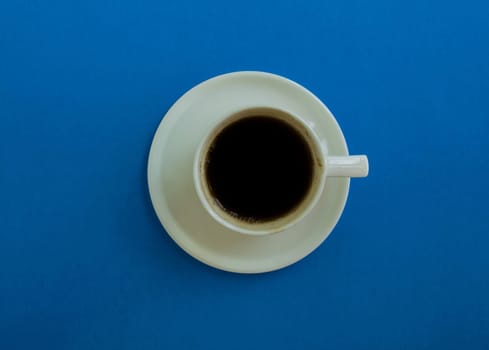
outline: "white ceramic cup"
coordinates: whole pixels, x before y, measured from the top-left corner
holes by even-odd
[[[224,226],[236,232],[251,235],[265,235],[283,231],[302,220],[314,207],[321,196],[327,177],[364,177],[368,175],[368,160],[365,155],[347,156],[330,156],[326,146],[320,142],[313,129],[306,120],[288,111],[267,106],[249,106],[224,117],[208,132],[206,137],[201,141],[194,158],[193,174],[194,184],[199,198],[206,211],[218,222]],[[308,192],[299,204],[291,211],[277,218],[268,221],[250,222],[239,218],[226,211],[213,196],[206,178],[205,166],[208,152],[217,135],[225,128],[235,122],[244,118],[257,115],[272,117],[284,121],[300,133],[307,143],[313,157],[313,177]]]

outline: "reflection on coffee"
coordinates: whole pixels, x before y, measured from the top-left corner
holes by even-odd
[[[289,124],[278,118],[267,116],[247,116],[227,126],[215,137],[210,146],[205,161],[205,177],[211,194],[217,203],[228,213],[247,222],[266,222],[288,214],[298,206],[305,198],[311,188],[313,176],[313,157],[311,149],[301,133]]]

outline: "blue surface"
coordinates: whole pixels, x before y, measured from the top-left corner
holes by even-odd
[[[242,349],[299,349],[304,348],[369,349],[489,349],[489,341],[489,43],[489,3],[485,1],[306,1],[303,5],[290,1],[247,2],[207,1],[88,1],[76,3],[68,1],[1,1],[0,12],[0,349],[169,349],[173,348]],[[218,74],[238,70],[265,70],[286,76],[308,87],[332,109],[344,130],[352,153],[368,153],[371,164],[370,178],[352,182],[349,202],[338,226],[325,243],[309,257],[287,269],[264,275],[237,275],[212,269],[188,257],[165,233],[153,212],[146,185],[146,162],[152,135],[165,112],[181,94],[198,82]]]

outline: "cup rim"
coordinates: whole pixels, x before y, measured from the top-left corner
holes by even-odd
[[[321,144],[313,129],[305,120],[285,109],[268,106],[251,106],[227,115],[217,122],[209,131],[200,143],[194,156],[193,169],[193,175],[194,185],[200,201],[204,208],[215,220],[227,228],[239,233],[256,236],[266,235],[281,232],[300,222],[316,205],[323,191],[326,179],[327,151]],[[203,168],[205,164],[205,157],[210,146],[219,132],[232,123],[244,118],[262,114],[284,120],[301,133],[304,138],[311,148],[314,164],[314,173],[313,183],[305,197],[291,213],[277,219],[260,223],[248,223],[227,213],[218,203],[211,203],[210,189],[204,184]]]

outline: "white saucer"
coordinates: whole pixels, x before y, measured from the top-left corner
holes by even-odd
[[[315,130],[320,139],[326,139],[329,155],[348,155],[345,139],[333,115],[312,93],[292,81],[272,74],[259,72],[238,72],[219,76],[206,81],[190,90],[177,101],[168,112],[159,126],[154,137],[149,155],[148,172],[149,189],[152,202],[158,217],[172,239],[189,254],[202,262],[219,269],[242,273],[259,273],[283,268],[304,258],[321,244],[333,229],[342,213],[348,195],[349,181],[347,177],[328,178],[321,198],[315,208],[299,223],[286,231],[266,236],[251,236],[237,233],[224,227],[213,219],[201,205],[193,184],[192,169],[194,156],[200,142],[212,126],[214,115],[231,114],[243,107],[251,104],[282,108],[305,118]]]

